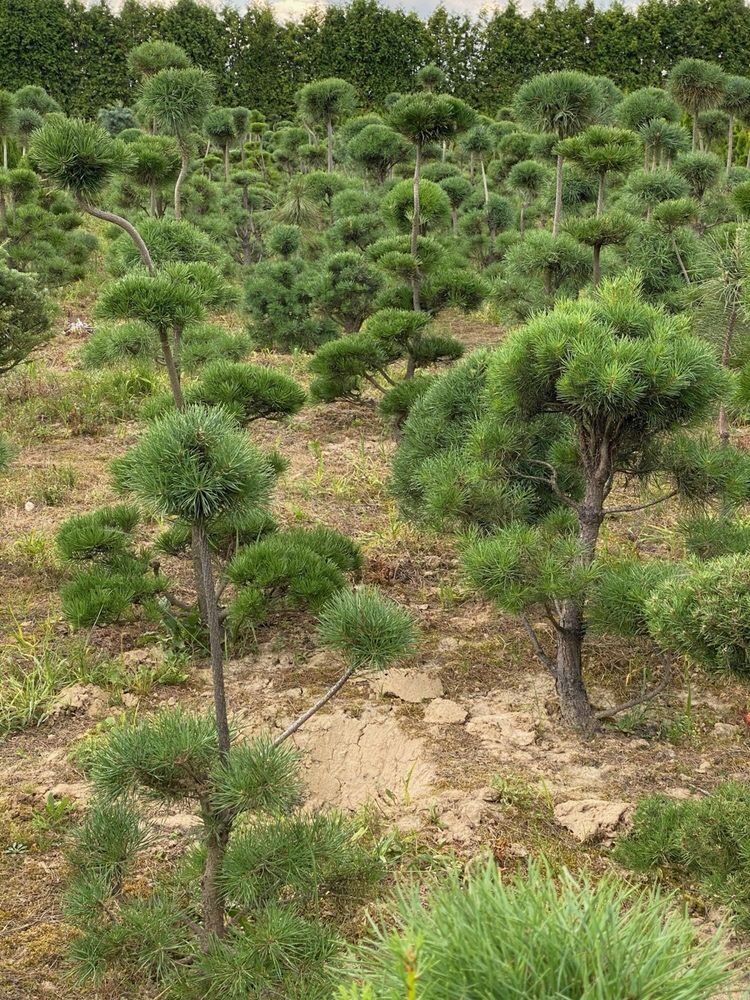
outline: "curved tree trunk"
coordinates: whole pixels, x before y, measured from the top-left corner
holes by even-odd
[[[150,273],[154,274],[154,265],[148,249],[143,239],[138,231],[127,219],[114,213],[99,209],[79,199],[78,204],[81,209],[94,217],[119,227],[126,231],[136,245],[142,262]]]
[[[489,200],[489,195],[486,171],[484,161],[484,157],[480,154],[480,165],[484,199],[485,206],[487,205]]]

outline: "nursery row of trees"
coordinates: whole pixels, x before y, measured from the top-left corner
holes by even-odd
[[[104,2],[86,6],[76,0],[1,0],[0,5],[0,86],[13,90],[28,83],[44,85],[69,113],[92,115],[101,107],[119,100],[129,103],[135,82],[127,67],[127,52],[135,45],[156,36],[183,46],[194,64],[215,73],[222,102],[258,107],[271,121],[287,116],[294,107],[294,94],[305,81],[328,76],[341,77],[354,84],[367,106],[379,107],[389,92],[411,89],[418,66],[436,62],[446,73],[450,91],[482,111],[495,112],[530,75],[562,68],[608,76],[625,89],[661,84],[663,74],[684,56],[715,60],[731,73],[743,73],[750,44],[750,11],[741,0],[650,0],[630,10],[616,3],[601,11],[592,2],[559,4],[548,0],[526,17],[513,5],[475,19],[439,8],[426,20],[378,5],[377,0],[355,0],[347,6],[332,5],[306,14],[299,22],[277,23],[270,8],[254,5],[242,14],[229,6],[219,13],[192,0],[180,0],[170,7],[150,6],[129,0],[114,14]]]

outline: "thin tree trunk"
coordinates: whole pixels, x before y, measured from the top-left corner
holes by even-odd
[[[738,316],[737,304],[733,303],[728,319],[722,349],[721,362],[724,367],[728,367],[731,355],[731,349]],[[729,431],[727,410],[725,404],[721,402],[718,421],[718,431],[721,445],[727,445],[729,440]]]
[[[8,141],[7,136],[3,136],[2,142],[3,148],[3,165],[4,169],[8,169]]]
[[[675,233],[672,231],[672,245],[682,274],[687,284],[690,284],[690,278],[685,266],[683,259],[678,246]]]
[[[166,330],[160,330],[159,333],[160,344],[171,387],[172,393],[177,410],[184,408],[184,400],[181,387],[180,376],[169,341],[169,337]]]
[[[603,172],[599,177],[598,192],[597,196],[596,213],[597,217],[601,215],[604,207],[605,187],[605,175]]]
[[[750,139],[748,142],[748,149],[746,161],[746,168],[750,170]]]
[[[456,207],[452,207],[451,212],[452,230],[452,234],[456,237],[458,230],[458,211]]]
[[[330,173],[334,171],[333,148],[333,127],[331,119],[328,119],[326,123],[327,137],[327,172]]]
[[[421,144],[417,142],[415,154],[415,168],[413,178],[413,215],[411,231],[411,240],[410,249],[413,257],[417,257],[417,252],[418,238],[420,226],[420,190],[421,168]]]
[[[182,217],[181,206],[181,191],[183,183],[188,173],[189,167],[189,152],[185,146],[181,146],[181,166],[180,171],[176,180],[174,192],[174,201],[175,219],[179,221]]]
[[[203,929],[207,935],[214,935],[219,938],[224,936],[226,930],[225,921],[225,900],[221,885],[221,876],[231,825],[229,821],[216,815],[211,808],[211,803],[207,799],[201,802],[201,813],[206,833],[205,840],[206,854],[201,883],[201,894],[203,917]]]
[[[229,183],[230,171],[230,164],[229,147],[229,143],[224,143],[224,171],[225,183]]]
[[[733,163],[734,137],[734,116],[730,114],[729,116],[727,145],[727,151],[726,172],[727,178],[730,175]]]
[[[558,154],[556,164],[556,178],[555,201],[552,236],[558,235],[562,216],[562,201],[563,179],[563,157]]]
[[[698,150],[699,144],[699,139],[698,116],[696,111],[692,115],[692,151],[694,152]]]
[[[148,249],[142,237],[135,227],[126,219],[116,214],[99,209],[79,199],[78,204],[81,209],[94,217],[119,227],[126,231],[136,245],[142,262],[152,275],[154,272],[154,265]]]
[[[594,288],[598,287],[600,279],[600,268],[601,244],[595,244],[593,248],[592,280],[592,284]]]
[[[522,240],[525,233],[525,220],[526,202],[522,201],[520,209],[519,226],[519,234]]]
[[[224,680],[224,663],[221,626],[218,611],[218,607],[209,546],[205,526],[202,521],[196,521],[193,525],[193,537],[201,569],[203,590],[206,600],[207,624],[209,635],[214,706],[220,755],[224,756],[230,751],[230,737]]]
[[[156,185],[152,180],[149,184],[149,205],[150,215],[155,218],[157,216],[156,197]]]
[[[480,156],[480,164],[482,184],[483,188],[484,200],[485,205],[487,205],[489,200],[489,196],[487,179],[485,167],[484,160],[483,156]]]

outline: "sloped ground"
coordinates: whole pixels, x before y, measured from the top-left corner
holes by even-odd
[[[570,735],[558,723],[550,679],[530,656],[521,629],[464,590],[449,541],[401,522],[387,492],[389,461],[395,443],[370,402],[306,408],[287,425],[256,426],[252,432],[264,447],[277,447],[291,462],[277,495],[277,514],[282,523],[323,523],[350,533],[368,555],[363,577],[409,607],[421,626],[423,643],[413,659],[386,677],[358,677],[298,735],[311,806],[328,805],[374,816],[383,827],[398,826],[404,852],[454,850],[467,861],[488,849],[508,869],[543,851],[572,866],[608,867],[607,844],[640,796],[657,791],[683,797],[705,791],[729,777],[747,778],[747,688],[733,681],[713,682],[700,675],[682,677],[645,715],[632,717],[585,742]],[[0,746],[0,995],[12,1000],[122,997],[123,985],[79,988],[65,976],[64,953],[71,931],[62,920],[58,903],[65,873],[60,846],[65,827],[88,792],[83,776],[68,754],[79,738],[110,717],[174,702],[201,708],[211,703],[208,673],[192,664],[185,685],[114,691],[87,684],[67,692],[54,718],[7,738]],[[24,415],[25,399],[34,397],[34,378],[54,386],[54,373],[70,369],[80,337],[59,334],[19,394],[17,382],[4,400],[2,421],[7,431],[19,426],[22,448],[13,471],[0,488],[4,535],[0,555],[0,619],[7,657],[25,656],[45,643],[66,648],[70,638],[56,599],[60,575],[50,540],[59,524],[73,512],[93,508],[110,499],[107,464],[136,438],[137,424],[128,421],[93,428],[101,433],[70,436],[77,424],[67,412],[36,428]],[[337,678],[341,665],[317,651],[310,621],[301,617],[260,635],[258,648],[227,665],[228,696],[240,727],[280,729]],[[592,648],[590,667],[595,700],[603,705],[638,691],[649,650],[625,646]],[[607,543],[665,552],[674,543],[668,509],[610,529]],[[114,657],[142,644],[140,626],[94,629],[84,637],[90,647]],[[160,817],[159,853],[169,855],[194,824],[191,816],[177,813]],[[470,346],[497,341],[498,331],[479,321],[462,319],[450,325]],[[50,791],[71,804],[62,820],[50,815],[43,804]],[[265,355],[262,360],[304,375],[300,361]],[[73,469],[72,486],[50,489],[61,477],[51,467]],[[152,654],[127,655],[127,670],[137,671]],[[185,568],[171,563],[165,567],[186,583]],[[697,915],[706,918],[699,899],[694,901]]]

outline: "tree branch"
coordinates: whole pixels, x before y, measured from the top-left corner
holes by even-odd
[[[660,695],[670,684],[672,677],[672,660],[668,653],[659,653],[663,666],[662,676],[658,684],[648,692],[643,695],[634,698],[615,706],[595,712],[595,719],[600,720],[611,718],[620,713],[650,702]]]
[[[604,508],[603,512],[605,515],[630,512],[646,509],[666,501],[677,495],[679,491],[676,489],[667,494],[645,503],[636,505],[631,505],[614,508]]]
[[[325,705],[344,685],[351,676],[355,672],[356,666],[352,664],[328,690],[325,694],[300,716],[278,737],[273,742],[273,747],[277,747],[297,731],[307,721]]]
[[[547,654],[544,650],[537,634],[533,626],[525,615],[521,615],[520,619],[529,637],[534,653],[541,662],[554,677],[555,675],[555,666],[554,662]]]

